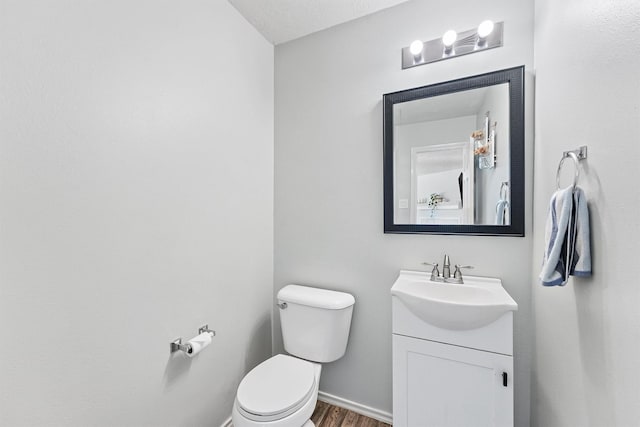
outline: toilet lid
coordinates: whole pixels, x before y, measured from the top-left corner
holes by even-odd
[[[237,395],[237,402],[244,411],[256,416],[265,417],[294,412],[307,401],[314,388],[315,382],[314,366],[311,362],[280,354],[269,359],[257,366],[246,375],[239,385]]]

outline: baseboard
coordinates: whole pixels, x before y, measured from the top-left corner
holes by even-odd
[[[226,419],[220,427],[231,427],[233,426],[232,421],[231,415],[227,420]]]
[[[355,402],[333,395],[320,391],[318,395],[318,399],[324,402],[341,407],[365,416],[390,424],[392,424],[392,414],[378,409],[374,408]]]
[[[337,406],[341,407],[365,416],[390,424],[392,424],[392,414],[378,409],[374,408],[355,402],[333,395],[320,391],[318,392],[318,400]],[[230,417],[219,427],[233,427],[232,418]]]

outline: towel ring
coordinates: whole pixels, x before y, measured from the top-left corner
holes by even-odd
[[[577,154],[570,151],[565,153],[561,159],[557,170],[556,179],[557,189],[560,189],[560,174],[562,167],[563,163],[567,158],[571,158],[574,162],[575,168],[575,172],[572,187],[574,191],[578,181],[579,175],[579,158]]]

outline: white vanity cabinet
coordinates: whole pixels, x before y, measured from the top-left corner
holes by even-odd
[[[486,325],[469,329],[448,329],[432,325],[416,315],[400,298],[392,294],[393,332],[392,340],[393,350],[393,423],[395,427],[513,427],[513,311],[508,311]]]
[[[394,426],[420,427],[441,426],[475,427],[486,426],[513,426],[513,358],[510,356],[393,334],[393,395],[394,399],[393,416]]]

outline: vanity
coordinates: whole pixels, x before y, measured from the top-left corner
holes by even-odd
[[[524,156],[524,67],[522,66],[384,94],[384,232],[406,234],[461,234],[477,236],[524,236],[525,215]],[[462,277],[457,265],[453,277],[446,255],[441,277],[435,263],[433,273],[402,271],[392,288],[393,404],[393,425],[404,427],[514,426],[513,344],[513,313],[518,306],[502,286],[500,279],[469,276]]]
[[[406,427],[455,426],[513,426],[514,417],[513,400],[513,312],[517,310],[517,304],[502,286],[500,279],[471,276],[465,276],[463,284],[431,281],[428,273],[402,270],[391,290],[392,304],[393,390],[393,425]]]

